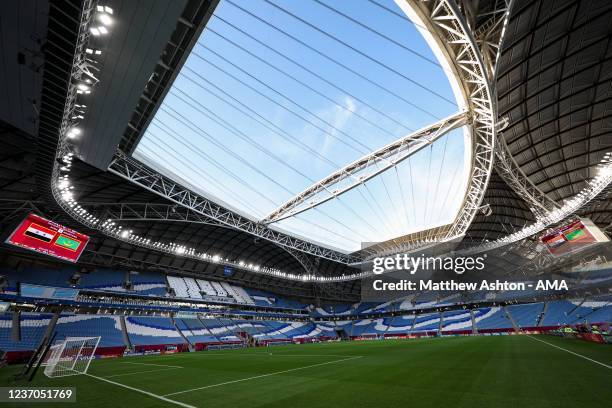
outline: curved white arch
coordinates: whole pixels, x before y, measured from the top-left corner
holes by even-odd
[[[496,140],[496,105],[492,88],[480,51],[472,32],[454,0],[421,1],[417,0],[395,0],[398,5],[416,25],[445,69],[459,105],[469,111],[473,121],[469,130],[470,136],[465,148],[468,168],[468,183],[462,205],[452,226],[443,241],[447,241],[464,235],[480,207],[488,184],[493,165]]]

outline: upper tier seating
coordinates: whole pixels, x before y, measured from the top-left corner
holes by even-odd
[[[255,301],[253,300],[245,289],[239,286],[234,286],[234,288],[237,294],[248,304],[254,305]]]
[[[138,273],[130,273],[130,280],[132,283],[132,290],[140,294],[144,294],[162,297],[166,295],[167,282],[165,278],[161,273],[149,272],[140,272]]]
[[[223,296],[227,297],[228,295],[227,293],[220,283],[215,281],[211,281],[211,284],[218,296]]]
[[[39,268],[24,268],[23,270],[17,271],[15,269],[3,268],[0,271],[0,275],[6,276],[8,281],[8,286],[5,290],[12,291],[17,291],[17,282],[35,284],[40,285],[65,287],[69,286],[69,280],[75,272],[75,270],[71,268],[57,270],[59,269]]]
[[[169,286],[173,289],[176,296],[180,297],[189,298],[189,293],[186,282],[180,277],[172,276],[168,275],[167,278]]]
[[[186,297],[194,299],[203,299],[202,293],[209,296],[226,297],[224,298],[233,299],[238,303],[243,304],[256,304],[253,299],[243,288],[224,282],[209,281],[201,279],[195,279],[188,277],[167,276],[168,283],[174,290],[177,297]]]
[[[222,282],[222,285],[226,290],[238,303],[245,304],[256,304],[253,300],[243,288],[236,286],[231,285],[225,282]]]
[[[341,315],[348,315],[352,313],[353,309],[353,305],[345,304],[329,304],[318,307],[314,309],[313,315],[318,316]]]
[[[68,268],[60,270],[37,268],[26,268],[19,272],[9,269],[4,269],[0,270],[0,275],[6,275],[9,281],[8,291],[15,291],[18,282],[49,286],[63,287],[67,287],[71,286],[70,279],[77,271],[72,268]],[[126,272],[109,269],[99,269],[88,273],[83,273],[78,283],[75,287],[84,289],[126,292],[125,286]],[[162,274],[151,272],[141,272],[139,273],[130,273],[129,278],[133,285],[132,291],[141,294],[148,294],[156,296],[166,296],[166,279]]]
[[[595,270],[589,271],[581,282],[582,284],[595,285],[599,285],[606,282],[610,281],[612,279],[612,275],[610,272],[610,267],[605,269]]]
[[[253,301],[255,305],[260,306],[277,306],[276,303],[277,300],[275,296],[269,293],[259,290],[249,288],[243,289],[249,296]]]
[[[222,287],[226,292],[228,296],[233,298],[240,303],[244,303],[241,301],[240,300],[239,295],[236,294],[233,287],[229,284],[226,282],[220,282],[220,284]]]
[[[202,297],[199,286],[193,278],[188,277],[184,277],[182,278],[185,283],[186,287],[187,287],[188,297],[197,299],[201,299]]]
[[[201,279],[195,279],[187,277],[168,276],[168,284],[174,289],[175,293],[178,297],[187,297],[197,299],[202,299],[202,292],[206,295],[213,296],[217,296],[235,299],[237,303],[246,304],[255,304],[255,302],[243,288],[232,285],[226,282],[209,281]]]
[[[83,273],[77,286],[81,288],[101,290],[122,292],[126,291],[125,286],[125,272],[107,269],[97,269],[89,273]]]
[[[217,294],[215,290],[212,286],[210,282],[205,280],[199,279],[196,280],[202,292],[203,291],[206,295],[214,296],[218,295]]]

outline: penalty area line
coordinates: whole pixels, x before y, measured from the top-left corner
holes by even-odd
[[[609,369],[612,369],[612,366],[590,358],[572,351],[558,346],[556,345],[534,337],[530,335],[526,336],[536,341],[546,344],[550,346],[566,352],[574,355],[578,357],[582,358]]]
[[[125,362],[121,361],[118,363],[125,364],[133,364],[138,365],[155,366],[161,367],[178,368],[183,368],[185,367],[173,365],[157,364],[150,363],[130,362]]]
[[[280,374],[302,370],[306,369],[325,365],[338,363],[351,360],[362,358],[364,356],[357,356],[348,358],[320,363],[279,371],[269,373],[225,382],[214,384],[204,386],[185,390],[171,393],[163,395],[164,397],[186,393],[210,388],[242,382],[256,379],[268,377]]]
[[[149,370],[133,372],[117,374],[112,375],[104,376],[104,378],[112,378],[124,376],[134,375],[147,373],[164,371],[180,369],[180,367],[167,367],[169,368],[164,368]]]
[[[89,374],[84,374],[93,378],[121,387],[134,391],[138,392],[145,395],[173,404],[181,406],[185,408],[197,408],[197,407],[178,401],[167,398],[164,396],[159,395],[140,389],[123,384],[101,377],[96,376]]]

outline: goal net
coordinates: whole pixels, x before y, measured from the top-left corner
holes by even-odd
[[[51,378],[82,374],[86,373],[100,341],[100,337],[67,337],[66,339],[51,346],[46,356],[44,374]]]

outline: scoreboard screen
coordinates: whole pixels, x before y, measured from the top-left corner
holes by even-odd
[[[541,240],[551,254],[556,256],[560,256],[579,251],[599,242],[605,242],[609,240],[605,234],[589,219],[582,219],[572,222],[542,237]]]
[[[223,276],[230,277],[234,275],[234,271],[233,268],[229,267],[230,266],[226,266],[225,265],[223,273],[225,275]]]
[[[49,220],[43,218],[34,214],[29,214],[14,231],[9,237],[6,242],[13,245],[72,262],[76,262],[79,258],[89,240],[88,236],[80,233]]]

